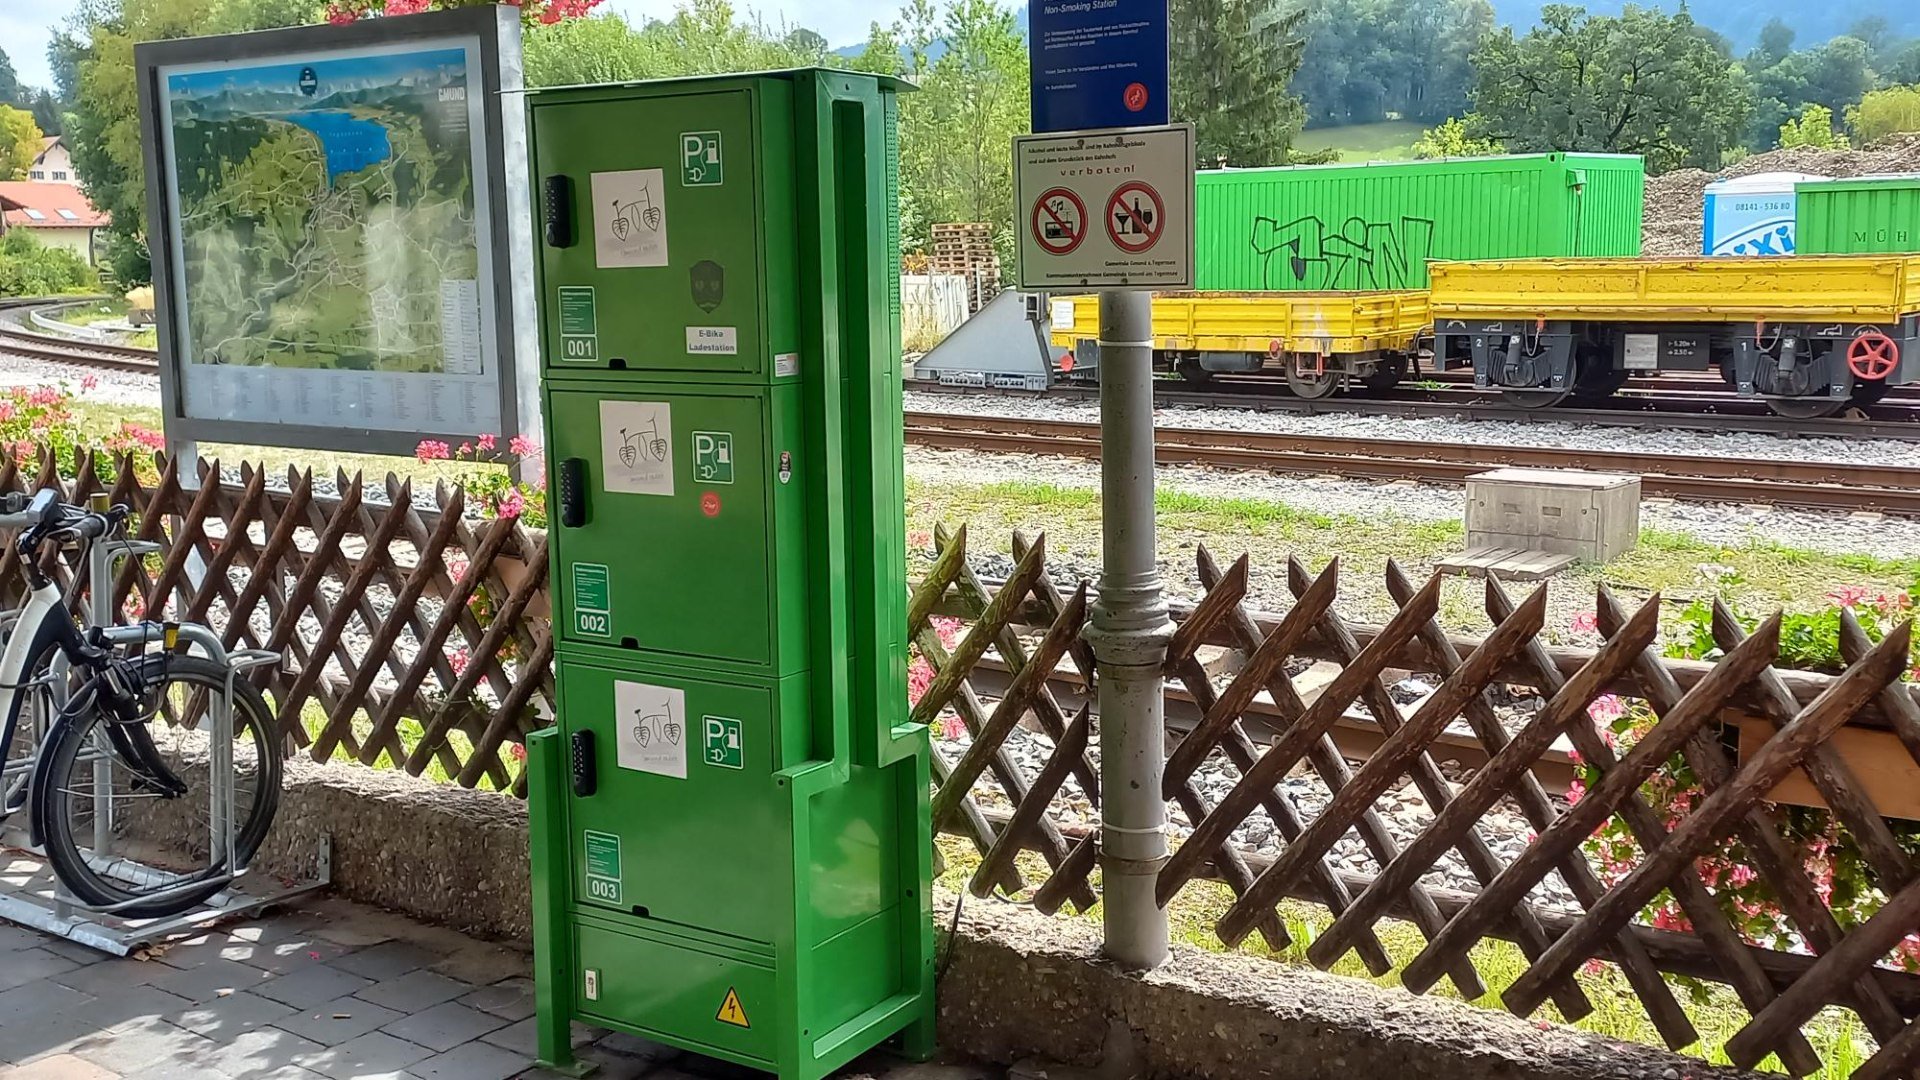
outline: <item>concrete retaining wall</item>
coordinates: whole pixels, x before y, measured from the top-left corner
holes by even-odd
[[[1251,957],[1179,948],[1169,966],[1144,977],[1128,975],[1099,961],[1097,927],[1089,921],[1048,918],[1016,905],[968,897],[955,940],[944,943],[939,1025],[944,1046],[1003,1064],[1036,1058],[1069,1066],[1050,1070],[1055,1080],[1096,1065],[1104,1077],[1192,1077],[1207,1080],[1573,1080],[1724,1080],[1748,1075],[1654,1049]],[[356,766],[318,766],[301,759],[290,762],[280,816],[257,869],[276,874],[309,873],[320,836],[332,836],[334,888],[345,896],[489,938],[529,939],[526,810],[520,801]],[[935,897],[943,930],[955,897]]]

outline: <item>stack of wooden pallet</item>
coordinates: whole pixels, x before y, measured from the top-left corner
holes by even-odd
[[[986,223],[940,223],[931,226],[931,253],[929,257],[930,273],[960,276],[965,280],[969,313],[976,312],[1001,291],[999,260],[992,241],[991,226]]]

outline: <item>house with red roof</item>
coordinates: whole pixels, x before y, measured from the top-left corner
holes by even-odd
[[[109,223],[107,215],[98,212],[75,184],[31,181],[0,181],[0,236],[16,229],[28,231],[45,244],[73,251],[91,264],[95,262],[95,238]]]

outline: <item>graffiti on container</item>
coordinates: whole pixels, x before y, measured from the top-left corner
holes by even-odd
[[[1433,220],[1409,217],[1378,221],[1352,216],[1334,230],[1319,216],[1304,216],[1285,224],[1263,216],[1254,218],[1251,233],[1252,246],[1263,259],[1263,285],[1270,289],[1350,290],[1397,289],[1411,287],[1429,256],[1434,225]]]

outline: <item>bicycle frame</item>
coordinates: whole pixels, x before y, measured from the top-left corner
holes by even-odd
[[[51,716],[34,711],[33,753],[0,765],[0,821],[30,801],[33,785],[49,782],[39,750],[53,724],[67,720],[70,663],[66,649],[56,650],[46,672],[29,671],[36,655],[50,644],[77,645],[87,640],[69,615],[59,588],[49,581],[34,587],[0,651],[0,755],[9,748],[36,689],[44,688],[52,700]],[[331,846],[324,835],[317,851],[317,877],[257,895],[223,891],[196,908],[168,918],[125,920],[114,916],[115,910],[168,899],[173,890],[148,893],[131,903],[100,906],[82,905],[57,883],[51,893],[0,885],[0,918],[40,929],[116,955],[128,955],[135,947],[213,918],[243,916],[323,887],[330,881]],[[186,624],[176,628],[180,642],[225,668],[225,687],[208,695],[208,714],[199,728],[209,736],[207,802],[210,867],[226,865],[217,880],[226,887],[245,874],[248,866],[227,856],[236,850],[237,821],[233,771],[233,696],[237,678],[246,672],[279,661],[280,653],[250,649],[227,651],[218,635],[204,625]],[[165,628],[154,622],[117,626],[111,585],[125,560],[164,550],[161,544],[102,536],[88,545],[87,570],[90,592],[86,624],[99,630],[101,644],[118,648],[165,642]],[[123,766],[108,738],[97,731],[90,757],[94,771],[95,824],[92,851],[97,870],[151,885],[177,876],[113,854],[115,814],[112,769]],[[212,878],[198,877],[181,885],[182,891],[204,888]]]
[[[73,646],[82,640],[69,615],[61,591],[50,581],[31,590],[26,605],[13,614],[13,624],[0,655],[0,737],[0,753],[11,751],[21,718],[33,690],[44,685],[52,697],[55,714],[66,705],[67,672],[71,669],[65,649],[55,653],[48,671],[35,673],[28,670],[37,653],[53,644]],[[110,540],[103,538],[88,545],[88,580],[91,586],[87,625],[111,628],[115,620],[110,584],[123,561],[162,550],[159,544],[122,539]],[[54,715],[32,715],[34,753],[19,759],[8,759],[0,769],[0,821],[24,805],[30,792],[23,786],[34,774],[39,749]]]

